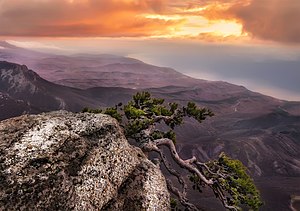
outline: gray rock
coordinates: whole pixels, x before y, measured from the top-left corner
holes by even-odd
[[[145,157],[141,150],[128,143],[116,121],[108,116],[100,114],[75,114],[63,111],[59,111],[38,115],[27,115],[0,122],[0,210],[169,210],[169,195],[164,178],[159,169]]]

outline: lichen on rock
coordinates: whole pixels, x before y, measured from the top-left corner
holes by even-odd
[[[140,149],[130,145],[124,136],[121,129],[116,121],[107,115],[82,113],[76,114],[64,111],[58,111],[36,115],[27,115],[0,122],[0,210],[169,210],[169,195],[164,178],[158,167],[146,158]]]

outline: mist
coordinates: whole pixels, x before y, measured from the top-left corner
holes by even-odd
[[[107,39],[103,38],[99,39],[84,39],[61,39],[20,41],[11,41],[13,44],[41,51],[62,54],[109,54],[132,57],[153,65],[169,67],[188,75],[198,78],[217,81],[225,81],[239,85],[242,85],[251,90],[255,91],[281,99],[296,101],[300,101],[300,49],[289,45],[259,44],[251,45],[203,43],[196,41],[170,40],[151,40],[147,39],[143,40],[129,39]]]

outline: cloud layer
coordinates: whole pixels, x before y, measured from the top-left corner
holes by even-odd
[[[162,0],[113,0],[109,1],[105,0],[16,0],[0,0],[0,34],[3,36],[77,36],[110,36],[114,37],[125,36],[149,36],[168,32],[170,27],[174,27],[181,21],[167,20],[153,20],[145,18],[139,14],[148,13],[155,13],[163,10],[166,3]]]
[[[300,0],[253,0],[249,5],[240,7],[235,6],[230,9],[230,12],[243,22],[244,30],[250,33],[254,36],[259,38],[276,41],[285,42],[289,42],[300,43],[300,26],[299,22],[300,18]]]
[[[217,40],[229,40],[223,37],[240,36],[244,38],[245,33],[255,38],[288,43],[300,43],[300,24],[297,23],[300,18],[300,0],[0,0],[0,36],[38,36],[61,37],[139,37],[160,36],[164,37],[175,36],[192,37],[200,39],[211,38],[217,34],[213,31],[209,31],[213,28],[213,25],[218,26],[218,22],[228,21],[228,29],[225,27],[220,29]],[[240,24],[243,31],[230,34],[230,27],[233,23]],[[222,30],[227,32],[222,34]]]

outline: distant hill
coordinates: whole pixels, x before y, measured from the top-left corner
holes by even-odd
[[[127,90],[123,88],[105,88],[97,93],[92,90],[82,90],[63,86],[52,83],[42,78],[36,73],[29,69],[25,65],[21,65],[4,61],[0,61],[0,101],[1,111],[0,120],[26,113],[38,113],[46,111],[60,110],[60,109],[72,111],[80,111],[84,106],[93,107],[112,105],[119,102],[117,101],[122,99],[119,93],[124,93],[123,95],[128,99],[132,92],[130,90],[130,94],[126,95]]]
[[[62,85],[66,85],[70,87],[81,88],[83,89],[95,87],[120,87],[138,89],[167,86],[172,85],[184,86],[197,85],[200,81],[184,75],[170,68],[153,66],[132,58],[109,55],[97,55],[79,54],[67,56],[63,55],[56,55],[41,53],[26,49],[14,46],[4,41],[0,42],[0,43],[0,60],[4,60],[21,64],[26,64],[30,69],[34,69],[40,76],[49,81]]]

